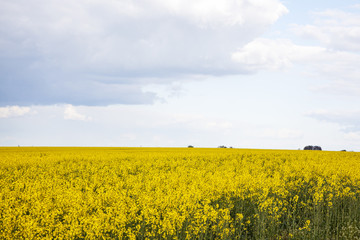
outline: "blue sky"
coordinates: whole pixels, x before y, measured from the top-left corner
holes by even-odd
[[[104,0],[54,1],[36,0],[0,0],[0,146],[104,146],[185,147],[190,144],[199,147],[215,147],[223,145],[241,148],[296,149],[309,145],[318,145],[327,150],[360,150],[360,4],[354,1],[206,0]]]

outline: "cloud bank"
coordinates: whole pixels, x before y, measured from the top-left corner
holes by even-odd
[[[190,78],[195,75],[222,75],[247,72],[243,67],[231,59],[232,53],[261,34],[281,16],[288,11],[278,0],[221,0],[206,1],[202,0],[141,0],[135,1],[125,0],[85,1],[56,0],[52,1],[38,0],[32,1],[14,0],[0,2],[0,72],[2,73],[0,95],[0,105],[46,105],[60,103],[79,105],[138,104],[151,103],[156,99],[156,94],[142,91],[143,86],[150,83],[169,83],[175,78],[183,77]]]

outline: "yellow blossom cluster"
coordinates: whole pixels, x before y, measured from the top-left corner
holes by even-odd
[[[238,149],[156,148],[88,148],[4,147],[0,149],[0,239],[338,239],[346,234],[345,229],[354,229],[360,218],[360,154],[352,152],[256,150]]]

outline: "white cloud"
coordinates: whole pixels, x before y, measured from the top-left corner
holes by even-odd
[[[29,107],[12,106],[9,106],[5,107],[0,107],[0,118],[6,118],[17,117],[25,115],[30,113],[31,108]]]
[[[319,59],[319,55],[323,54],[327,49],[320,47],[309,46],[305,46],[297,45],[287,39],[272,39],[258,38],[253,41],[249,43],[242,48],[232,54],[232,59],[236,62],[244,66],[249,70],[255,71],[265,69],[276,70],[292,66],[293,63],[298,62],[305,62],[311,59]]]
[[[324,44],[329,48],[332,49],[344,51],[360,51],[360,14],[356,13],[346,12],[338,10],[330,10],[319,12],[314,13],[315,21],[313,24],[303,25],[293,25],[293,32],[298,35],[306,38],[315,39]]]
[[[64,119],[69,120],[89,121],[93,120],[92,119],[92,118],[82,114],[78,113],[75,107],[71,105],[67,105],[65,108],[64,113]]]
[[[312,24],[302,25],[292,25],[292,31],[298,36],[308,39],[316,40],[319,43],[312,45],[303,45],[297,44],[288,39],[272,39],[258,38],[250,42],[232,54],[232,59],[240,65],[245,66],[247,70],[255,72],[261,70],[278,70],[285,69],[295,66],[303,66],[307,76],[316,79],[324,79],[328,82],[310,87],[314,90],[334,94],[359,96],[360,92],[360,22],[360,14],[351,12],[346,12],[338,10],[327,10],[320,12],[314,13],[315,19]]]
[[[232,54],[232,60],[247,67],[247,69],[255,71],[264,70],[276,70],[291,67],[294,63],[298,64],[307,65],[320,72],[331,74],[337,73],[337,75],[342,74],[346,77],[350,76],[355,71],[357,71],[358,62],[360,58],[359,54],[342,51],[338,51],[330,50],[324,47],[316,46],[308,46],[296,44],[288,39],[275,39],[257,38]]]
[[[232,54],[233,61],[241,65],[246,69],[254,72],[262,70],[272,70],[274,71],[291,68],[293,66],[303,66],[308,76],[320,79],[326,79],[327,83],[320,85],[311,86],[312,90],[337,94],[359,96],[360,90],[360,54],[356,52],[349,52],[342,50],[332,50],[325,47],[317,46],[310,46],[298,45],[287,39],[273,39],[257,38]]]
[[[339,94],[348,95],[359,96],[360,92],[360,83],[359,79],[360,73],[360,13],[346,12],[338,10],[330,10],[314,13],[315,20],[312,24],[304,25],[293,25],[292,29],[295,34],[306,39],[316,40],[322,45],[326,47],[326,51],[324,51],[318,56],[308,60],[308,65],[312,67],[313,72],[317,73],[318,77],[329,79],[329,83],[313,88],[316,90]]]

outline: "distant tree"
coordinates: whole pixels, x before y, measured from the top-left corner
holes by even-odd
[[[306,146],[305,145],[304,150],[313,150],[314,147],[310,145]]]
[[[190,145],[188,145],[188,148],[194,148],[194,146]]]
[[[226,146],[222,145],[220,146],[217,147],[219,148],[228,148]]]
[[[316,146],[308,145],[309,146],[305,146],[304,149],[305,150],[320,150],[321,152],[322,148],[320,146]]]
[[[342,152],[346,152],[346,150],[341,150]]]

